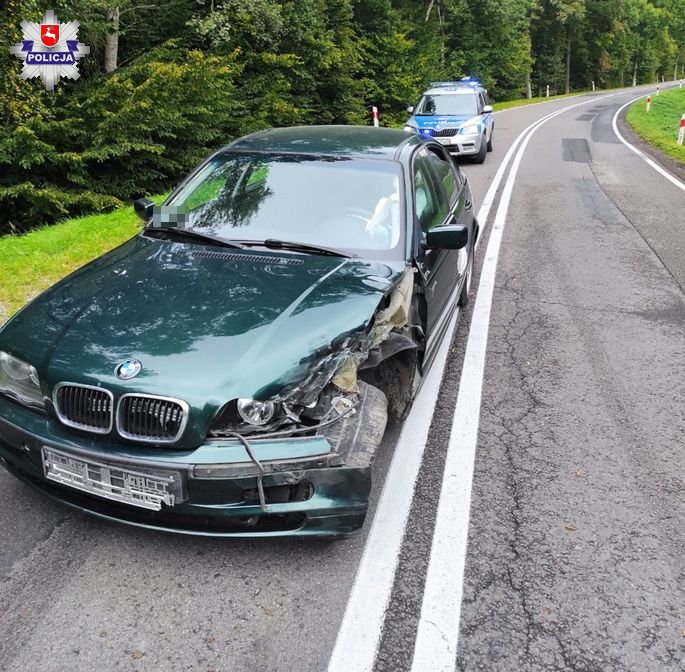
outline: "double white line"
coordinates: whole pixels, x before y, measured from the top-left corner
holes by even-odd
[[[528,142],[537,129],[555,117],[575,108],[617,95],[610,94],[582,101],[549,114],[527,127],[516,139],[506,154],[485,197],[477,216],[483,232],[502,180],[513,157],[512,168],[506,180],[486,251],[471,324],[447,454],[411,672],[452,672],[455,668],[473,472],[480,411],[484,366],[497,262],[507,214],[517,173]],[[457,317],[455,313],[434,362],[401,432],[373,521],[328,667],[328,672],[370,672],[374,665],[393,584],[400,551],[445,362],[454,333]]]

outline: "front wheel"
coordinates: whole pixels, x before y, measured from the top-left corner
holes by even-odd
[[[469,301],[469,297],[472,281],[475,250],[475,245],[471,248],[471,253],[467,264],[466,275],[458,301],[458,307],[465,307]]]
[[[478,154],[475,155],[473,159],[475,163],[480,164],[484,163],[486,157],[487,149],[486,134],[485,136],[485,132],[482,137],[480,146]]]

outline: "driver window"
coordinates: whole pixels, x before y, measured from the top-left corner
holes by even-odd
[[[425,150],[421,150],[414,160],[414,199],[416,212],[421,228],[425,232],[441,224],[445,218],[447,210],[438,193],[432,178],[428,154]]]
[[[428,155],[429,160],[449,202],[450,206],[454,205],[458,198],[462,181],[456,167],[451,160],[437,150],[431,151]]]

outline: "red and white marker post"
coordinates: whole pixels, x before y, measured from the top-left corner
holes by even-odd
[[[376,106],[372,106],[371,110],[372,112],[373,126],[375,127],[379,127],[379,116],[378,109]]]
[[[685,112],[681,117],[678,135],[677,140],[677,145],[682,146],[685,140]]]
[[[651,96],[648,96],[646,100],[646,112],[650,112],[651,104]]]

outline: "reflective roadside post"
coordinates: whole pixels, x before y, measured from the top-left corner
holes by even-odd
[[[378,109],[376,106],[372,106],[371,110],[372,112],[373,126],[375,127],[379,127],[379,118]]]
[[[657,85],[656,90],[656,95],[659,96],[660,94],[660,87],[661,86]]]
[[[592,90],[594,93],[596,89],[595,85],[595,82],[593,79],[592,84]]]
[[[677,141],[678,146],[682,146],[685,139],[685,112],[681,117],[678,134]]]
[[[546,97],[549,98],[550,94],[550,87],[548,84],[546,87]]]
[[[650,113],[651,103],[651,96],[648,96],[646,100],[646,112]]]

